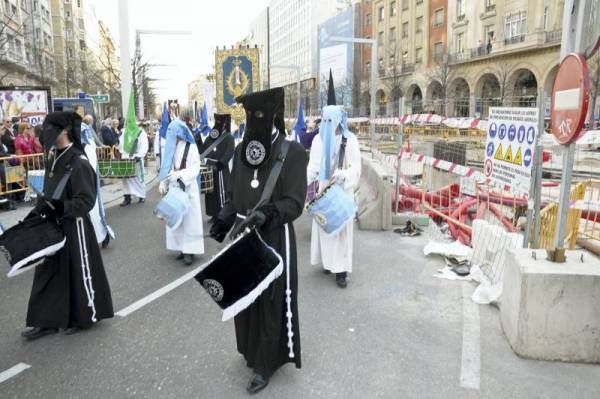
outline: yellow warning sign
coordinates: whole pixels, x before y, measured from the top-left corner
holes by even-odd
[[[513,162],[515,165],[522,166],[523,162],[522,156],[522,152],[521,147],[519,147],[514,159]]]
[[[494,158],[497,160],[503,160],[503,153],[502,144],[499,144],[497,150],[496,150]]]
[[[509,163],[513,163],[513,160],[512,149],[510,145],[509,146],[504,157],[504,161]]]

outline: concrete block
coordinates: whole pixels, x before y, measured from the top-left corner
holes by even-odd
[[[522,357],[544,360],[556,360],[574,362],[600,363],[600,260],[588,252],[580,250],[567,251],[567,263],[557,264],[547,261],[545,250],[514,249],[508,251],[506,261],[500,311],[502,328],[513,350]],[[535,260],[531,253],[535,253]]]
[[[394,177],[393,170],[378,163],[372,159],[370,154],[363,154],[362,159],[362,173],[358,190],[358,225],[361,230],[390,230],[392,227],[392,184]]]

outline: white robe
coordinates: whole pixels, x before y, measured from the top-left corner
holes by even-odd
[[[353,240],[354,221],[350,222],[338,232],[332,235],[326,234],[313,219],[311,239],[311,265],[322,264],[325,269],[333,273],[352,272]],[[356,136],[352,135],[348,140],[346,145],[344,166],[343,166],[345,178],[343,185],[344,191],[354,197],[354,192],[358,185],[361,174],[361,160],[360,147]],[[320,134],[313,139],[307,171],[307,180],[309,184],[318,179],[322,154],[322,144]],[[341,135],[337,135],[336,140],[336,153],[335,162],[337,166],[339,148],[341,143]],[[327,181],[319,181],[319,191],[327,185]]]
[[[141,159],[140,166],[142,169],[142,177],[144,174],[144,160],[149,148],[149,143],[147,134],[143,129],[138,137],[137,144],[137,148],[135,153],[130,155],[124,152],[123,147],[124,138],[121,135],[121,141],[119,145],[119,149],[122,155],[121,159],[133,159],[137,157]],[[141,176],[132,177],[132,178],[123,179],[123,190],[125,195],[133,195],[139,198],[146,198],[146,186],[144,180]]]
[[[182,222],[176,229],[172,229],[166,226],[166,241],[167,249],[182,252],[185,254],[204,254],[202,214],[199,188],[197,184],[197,177],[199,174],[201,165],[198,150],[196,144],[191,144],[189,150],[186,163],[186,168],[177,172],[186,187],[186,192],[190,200],[190,208],[188,212],[184,217]],[[176,148],[171,174],[174,169],[178,169],[181,164],[186,145],[185,141],[179,141]],[[169,188],[174,188],[178,186],[178,183],[169,181]]]
[[[114,233],[110,227],[103,222],[100,213],[100,202],[99,204],[100,195],[97,194],[95,204],[89,214],[96,236],[97,242],[100,243],[105,239],[107,234],[111,236],[114,240],[115,236]],[[98,173],[98,164],[96,150],[96,145],[93,141],[91,144],[86,144],[84,149],[88,160],[96,173]],[[97,190],[101,190],[99,186]]]

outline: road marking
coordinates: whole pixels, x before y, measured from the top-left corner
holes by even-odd
[[[471,297],[472,293],[472,289],[470,283],[464,282],[462,286],[463,316],[463,335],[460,385],[464,388],[478,390],[480,389],[480,371],[481,367],[480,352],[480,324],[479,305],[472,301]]]
[[[201,265],[172,282],[152,293],[134,303],[119,311],[114,314],[121,317],[125,317],[157,299],[175,289],[186,282],[190,280],[201,270],[205,267],[205,265]]]
[[[7,370],[0,373],[0,383],[2,383],[14,377],[19,374],[25,370],[29,369],[31,366],[27,364],[23,363],[20,363]]]

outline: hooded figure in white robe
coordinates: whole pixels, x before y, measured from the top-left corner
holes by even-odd
[[[103,249],[107,247],[110,240],[115,238],[115,235],[112,229],[105,220],[105,211],[102,198],[102,191],[100,185],[98,165],[96,150],[96,144],[92,134],[91,129],[87,124],[82,123],[81,138],[85,153],[89,162],[96,173],[97,187],[97,193],[94,207],[89,214],[95,233],[97,242],[102,244]]]
[[[347,115],[342,106],[324,106],[320,132],[313,140],[307,170],[307,180],[309,184],[318,180],[320,193],[331,180],[342,187],[344,191],[354,198],[354,193],[358,185],[361,173],[361,157],[359,143],[355,135],[350,132],[347,127]],[[327,234],[313,219],[311,241],[311,264],[315,265],[322,264],[326,272],[335,273],[337,282],[340,287],[345,287],[347,274],[352,272],[353,240],[354,221],[350,220],[340,230],[333,234]],[[339,154],[343,136],[346,140],[346,144],[342,169],[338,168]]]
[[[126,206],[130,204],[132,195],[138,198],[140,203],[144,202],[146,197],[146,185],[144,179],[144,160],[149,148],[149,143],[147,134],[145,130],[140,128],[140,132],[136,141],[135,149],[132,154],[126,154],[123,148],[125,140],[120,140],[119,149],[122,155],[121,158],[125,160],[134,160],[139,164],[140,172],[137,176],[129,178],[123,179],[124,202],[120,206]]]
[[[202,213],[199,188],[197,182],[197,178],[200,172],[201,163],[198,150],[192,133],[182,120],[176,119],[169,124],[167,131],[159,178],[160,178],[159,192],[164,195],[171,189],[184,186],[190,202],[190,208],[183,218],[183,222],[175,228],[166,227],[166,245],[168,250],[179,251],[178,260],[183,260],[186,265],[192,265],[194,256],[204,254]],[[184,162],[185,147],[188,146],[187,154]]]

